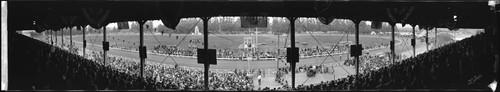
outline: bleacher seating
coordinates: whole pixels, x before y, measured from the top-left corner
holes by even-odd
[[[410,89],[408,90],[417,89],[467,89],[490,90],[487,85],[493,81],[494,77],[493,71],[494,67],[494,55],[497,48],[493,47],[493,42],[490,41],[489,35],[483,34],[479,34],[469,38],[426,52],[415,57],[409,58],[375,71],[370,71],[360,75],[359,80],[355,81],[355,75],[351,75],[346,78],[324,82],[318,84],[304,85],[299,85],[296,90],[331,90],[354,89],[354,88],[371,90],[376,89]]]
[[[116,89],[114,90],[123,89],[160,89],[159,87],[163,87],[162,89],[166,89],[173,88],[173,86],[167,85],[162,85],[153,81],[152,77],[147,77],[143,79],[136,75],[125,74],[109,67],[104,67],[104,66],[75,54],[71,54],[70,52],[35,39],[18,34],[12,33],[14,34],[9,34],[9,42],[13,42],[9,46],[9,70],[15,70],[15,72],[9,72],[9,84],[12,90],[68,90],[74,89],[83,90],[93,90]]]

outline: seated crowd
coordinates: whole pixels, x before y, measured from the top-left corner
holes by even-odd
[[[363,73],[365,72],[377,70],[383,67],[385,67],[393,63],[391,57],[390,59],[390,54],[384,54],[382,55],[366,55],[360,56],[360,60],[361,62],[359,66],[360,66],[360,72]],[[349,58],[351,59],[344,60],[344,65],[355,67],[355,59],[353,58]],[[402,55],[396,55],[396,60],[400,60],[401,56]]]
[[[12,54],[15,55],[24,54],[33,58],[27,60],[35,63],[33,69],[34,72],[32,82],[29,82],[32,89],[42,90],[67,89],[103,90],[143,89],[150,90],[172,89],[189,90],[203,90],[203,71],[199,69],[192,69],[177,67],[168,67],[163,64],[156,64],[146,63],[145,67],[144,78],[141,78],[139,73],[140,67],[137,60],[114,56],[111,55],[106,58],[106,63],[103,62],[101,53],[89,53],[92,58],[88,59],[63,49],[23,35],[15,34],[10,41],[19,42],[23,42],[23,44],[8,44],[14,47],[23,47],[30,46],[30,49]],[[249,90],[253,89],[252,78],[248,77],[243,74],[239,74],[231,72],[210,72],[210,90]]]
[[[260,58],[276,58],[279,54],[280,58],[286,56],[286,49],[282,48],[278,54],[278,50],[262,49],[258,49],[258,51],[254,51],[253,49],[217,49],[217,58],[232,58],[241,60],[247,58],[247,57]],[[300,48],[299,53],[299,54],[302,58],[314,57],[325,56],[329,54],[332,54],[345,53],[349,51],[349,46],[346,44],[341,44],[334,48],[318,48],[320,47],[312,48]],[[197,54],[196,47],[189,47],[186,49],[182,48],[178,48],[174,46],[157,45],[153,47],[152,51],[156,53],[173,55],[190,56],[194,56]],[[386,45],[382,44],[379,46],[365,46],[363,47],[367,49],[380,48]]]
[[[360,89],[471,89],[490,90],[487,85],[493,81],[493,71],[495,59],[494,55],[496,50],[493,46],[493,42],[489,41],[489,35],[483,34],[479,34],[466,39],[449,44],[424,53],[414,57],[399,61],[386,67],[383,67],[377,70],[373,70],[360,74],[357,80],[355,75],[351,75],[346,78],[319,83],[320,84],[302,85],[298,86],[296,90],[334,90],[351,89],[355,88]]]

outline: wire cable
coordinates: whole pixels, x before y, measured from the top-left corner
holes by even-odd
[[[316,42],[324,49],[326,48],[314,37],[304,25],[300,20],[298,21],[306,31],[307,33],[311,35]],[[333,61],[334,59],[337,64],[340,63],[332,56],[330,52],[327,51],[328,56],[332,57]],[[336,48],[340,42],[345,36],[345,34],[337,43],[334,48]],[[340,66],[344,71],[350,75],[349,71],[348,73],[347,71],[343,66]],[[324,61],[321,62],[320,65],[324,63],[328,57],[327,56],[324,60]],[[310,78],[310,77],[307,79],[305,79],[307,80],[302,83],[305,84]],[[352,27],[352,23],[351,25],[348,30],[350,30]]]
[[[162,47],[164,49],[166,48],[162,46],[164,46],[158,39],[151,30],[147,29],[152,33],[153,36],[156,40],[161,46],[159,47]],[[166,57],[169,57],[173,60],[176,65],[178,65],[176,61],[175,62],[175,58],[174,60],[172,56],[171,58],[171,53],[168,53],[170,54]],[[162,63],[163,63],[163,62],[162,61]]]
[[[177,45],[174,47],[177,48],[180,44],[181,43],[185,40],[185,39],[188,34],[192,32],[195,27],[200,21],[199,19],[190,29],[190,31],[184,35],[184,37],[180,40],[182,41],[179,41]],[[163,59],[162,63],[168,58],[167,56],[165,59]],[[169,57],[171,54],[170,52]],[[172,56],[171,58],[173,59]],[[208,30],[207,29],[207,31],[208,31]]]

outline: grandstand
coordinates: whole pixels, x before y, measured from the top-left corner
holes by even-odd
[[[496,91],[498,78],[499,56],[498,39],[499,0],[446,0],[433,2],[413,0],[358,0],[350,1],[340,0],[306,1],[283,0],[277,1],[214,1],[210,0],[174,1],[153,0],[143,1],[115,0],[93,1],[40,1],[2,1],[2,90],[118,90],[189,91]],[[400,30],[395,26],[411,26]]]

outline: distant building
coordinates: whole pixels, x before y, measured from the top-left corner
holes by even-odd
[[[191,34],[193,35],[202,35],[199,31],[198,25],[197,27],[196,25],[194,30],[195,32]]]

